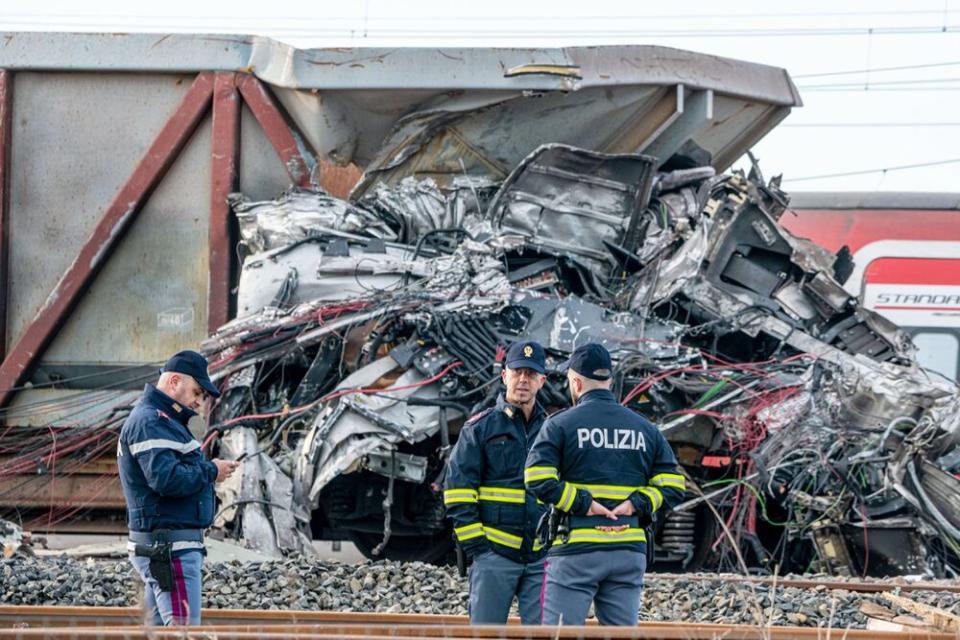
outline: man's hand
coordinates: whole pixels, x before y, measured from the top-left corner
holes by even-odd
[[[618,517],[615,514],[594,499],[591,504],[586,515],[589,516],[597,516],[601,515],[615,521]]]
[[[618,505],[611,511],[609,511],[614,517],[615,519],[622,515],[628,517],[633,515],[635,511],[633,504],[628,500],[626,500]],[[604,531],[620,531],[629,528],[629,524],[622,524],[624,525],[602,526],[597,526],[594,528]]]
[[[216,479],[216,482],[221,482],[230,477],[240,464],[240,462],[231,460],[225,460],[217,458],[211,461],[217,466],[218,472]]]
[[[635,508],[632,502],[628,498],[615,507],[612,512],[615,516],[619,516],[623,515],[628,517],[634,515],[635,511]]]

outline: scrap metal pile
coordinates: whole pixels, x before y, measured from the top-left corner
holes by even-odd
[[[754,172],[721,175],[680,155],[659,167],[651,156],[601,154],[562,145],[540,146],[500,182],[463,175],[442,184],[413,177],[377,183],[348,203],[319,192],[292,190],[275,201],[251,202],[238,195],[232,200],[245,249],[237,300],[238,315],[204,344],[224,393],[210,420],[223,457],[246,457],[242,472],[221,487],[217,524],[250,547],[285,555],[310,552],[310,537],[349,538],[368,556],[441,561],[450,556],[451,540],[439,490],[446,457],[466,417],[494,403],[505,348],[521,336],[544,344],[552,370],[580,343],[602,342],[616,358],[615,391],[626,405],[657,422],[674,447],[692,488],[686,503],[657,522],[656,567],[679,570],[823,571],[846,575],[953,574],[960,565],[960,449],[956,448],[960,417],[957,386],[917,367],[908,335],[849,296],[842,286],[853,263],[786,232],[777,220],[789,212],[789,196]],[[568,404],[563,375],[552,372],[539,398],[552,412]]]

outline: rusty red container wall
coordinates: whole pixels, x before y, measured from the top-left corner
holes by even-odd
[[[103,212],[73,256],[67,247],[49,247],[69,266],[60,273],[44,274],[56,284],[32,313],[28,299],[13,309],[17,331],[8,333],[7,350],[0,371],[0,403],[8,405],[41,361],[49,360],[71,371],[83,366],[119,366],[161,360],[165,354],[191,345],[230,318],[230,288],[234,271],[234,227],[224,198],[239,186],[239,160],[244,139],[264,134],[277,155],[257,158],[253,162],[277,162],[289,174],[272,186],[274,196],[292,183],[307,187],[315,161],[297,141],[302,140],[266,87],[251,75],[201,73],[194,80],[109,202],[101,205]],[[183,273],[129,269],[111,263],[114,250],[136,241],[124,237],[132,229],[138,237],[153,236],[147,243],[152,251],[179,253]],[[9,147],[17,129],[10,122],[15,106],[11,91],[13,73],[4,70],[0,78],[0,144]],[[145,79],[146,91],[135,78],[119,79],[106,75],[105,83],[114,94],[103,99],[138,99],[137,93],[158,93],[157,78]],[[2,243],[10,233],[9,216],[38,216],[29,210],[30,193],[21,193],[16,207],[0,206],[0,272],[6,255]],[[337,170],[322,165],[319,172],[332,192],[344,196],[360,175],[355,166]],[[169,203],[187,191],[177,182],[193,180],[199,172],[209,174],[209,210],[200,221],[196,205],[205,200],[189,188],[189,202]],[[117,295],[128,298],[132,318],[122,315],[91,319],[100,305],[85,299],[93,293],[117,301]],[[155,332],[142,312],[143,302],[149,300],[151,288],[161,297],[169,293],[169,309],[157,313]],[[111,341],[115,348],[70,328],[78,319],[91,335],[91,320],[108,334],[119,329],[129,340]],[[176,240],[185,225],[183,210],[187,208],[188,237],[205,230],[205,255],[183,251],[187,243]],[[240,102],[244,102],[263,131],[241,133]],[[0,165],[0,180],[9,181],[19,156],[7,154]],[[177,287],[164,292],[164,286],[177,281],[188,283],[193,300],[176,299]],[[115,290],[98,292],[97,277],[107,267]],[[83,164],[77,164],[77,176],[65,176],[59,166],[59,185],[84,181]],[[182,213],[164,221],[164,214],[141,216],[141,211],[152,206]],[[130,156],[105,146],[102,153],[121,162]],[[173,92],[182,92],[183,82],[168,76]],[[28,192],[36,182],[24,174],[21,189]],[[140,142],[122,137],[113,141],[113,146]],[[10,199],[10,189],[3,189],[1,203]],[[41,94],[27,97],[37,102],[49,97]],[[121,252],[121,262],[136,258]],[[85,229],[69,229],[74,238]],[[85,81],[95,83],[97,76],[86,75]],[[30,73],[35,84],[43,74]],[[157,190],[159,203],[150,201]],[[58,78],[68,86],[72,80]],[[25,117],[20,125],[30,126]]]

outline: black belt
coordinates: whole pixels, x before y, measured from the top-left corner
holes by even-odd
[[[178,529],[149,532],[130,531],[128,535],[128,549],[132,551],[136,544],[149,545],[159,542],[163,543],[169,542],[173,551],[188,549],[204,549],[204,537],[202,529]]]

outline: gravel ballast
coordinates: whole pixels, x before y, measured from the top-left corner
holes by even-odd
[[[351,564],[302,558],[281,561],[205,563],[204,606],[214,608],[278,609],[444,614],[466,614],[468,586],[453,568],[420,563],[374,562]],[[821,587],[806,589],[722,581],[718,579],[660,578],[649,575],[642,600],[641,619],[651,621],[762,624],[844,628],[863,628],[868,620],[859,610],[866,600],[890,608],[880,595]],[[142,588],[127,561],[77,560],[65,557],[0,559],[0,605],[137,606]],[[935,591],[915,591],[904,596],[955,613],[960,612],[960,594]]]

